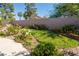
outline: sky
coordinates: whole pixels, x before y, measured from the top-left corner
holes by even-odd
[[[48,16],[50,12],[49,11],[54,9],[53,6],[54,8],[53,4],[49,3],[36,3],[37,13],[37,15],[43,17],[44,16]],[[25,7],[23,3],[16,3],[14,4],[15,10],[15,12],[14,12],[16,16],[15,17],[18,21],[19,17],[17,15],[18,12],[24,12],[25,11]],[[23,18],[22,17],[22,19],[23,19]]]

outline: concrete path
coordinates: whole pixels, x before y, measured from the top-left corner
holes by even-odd
[[[0,56],[23,56],[31,54],[27,51],[28,50],[24,48],[21,43],[18,43],[13,40],[10,38],[6,38],[0,37]]]

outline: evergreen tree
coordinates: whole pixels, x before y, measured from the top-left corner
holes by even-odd
[[[26,10],[24,13],[24,18],[26,19],[32,16],[32,15],[36,15],[36,11],[35,4],[33,3],[25,3],[25,8],[26,6],[25,10]]]
[[[58,17],[65,16],[63,17],[68,16],[66,17],[75,16],[79,16],[79,4],[75,3],[62,3],[64,4],[59,4],[55,5],[55,9],[53,13],[50,14],[50,18],[57,17]]]
[[[14,16],[13,11],[14,13],[14,8],[13,4],[9,3],[0,3],[0,13],[3,20],[14,20]]]
[[[20,21],[23,15],[22,14],[22,13],[23,12],[18,12],[19,19]]]

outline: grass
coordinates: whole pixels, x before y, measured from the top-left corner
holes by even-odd
[[[53,32],[45,30],[39,30],[31,29],[32,33],[33,36],[37,38],[37,40],[41,43],[48,43],[49,42],[53,44],[58,48],[65,48],[74,47],[79,45],[79,42],[73,39],[63,36],[59,34],[57,34]]]
[[[69,48],[69,47],[75,47],[79,45],[79,42],[73,39],[66,37],[51,31],[47,31],[47,30],[35,30],[35,29],[30,29],[33,36],[35,37],[35,39],[37,39],[37,40],[39,43],[51,43],[56,46],[57,48]],[[30,46],[29,47],[34,48],[35,47],[35,43],[34,42],[32,42],[33,40],[30,40],[28,38],[27,39],[25,38],[27,36],[23,37],[23,39],[20,39],[20,36],[19,39],[15,39],[16,41],[21,42],[25,46],[29,45],[27,44],[27,41],[28,41]],[[5,35],[2,32],[1,35]],[[24,36],[24,34],[21,35]],[[13,30],[14,28],[12,28]],[[28,30],[29,30],[29,27]],[[31,45],[30,45],[31,42]],[[20,29],[19,29],[20,30]],[[12,32],[13,32],[13,31]],[[22,32],[23,32],[23,31]],[[25,32],[24,33],[25,33]],[[18,36],[17,36],[18,37]],[[30,36],[29,36],[30,37]],[[21,37],[22,38],[22,37]],[[27,40],[28,39],[28,40]]]

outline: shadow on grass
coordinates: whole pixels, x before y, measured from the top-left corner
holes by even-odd
[[[47,34],[48,38],[49,37],[55,38],[58,37],[62,38],[59,33],[51,32],[53,31],[48,31]]]
[[[41,30],[33,30],[32,34],[37,36],[42,37],[48,38],[49,37],[54,38],[58,37],[62,38],[62,36],[60,36],[60,33],[52,32],[54,31],[43,30],[39,31]]]

